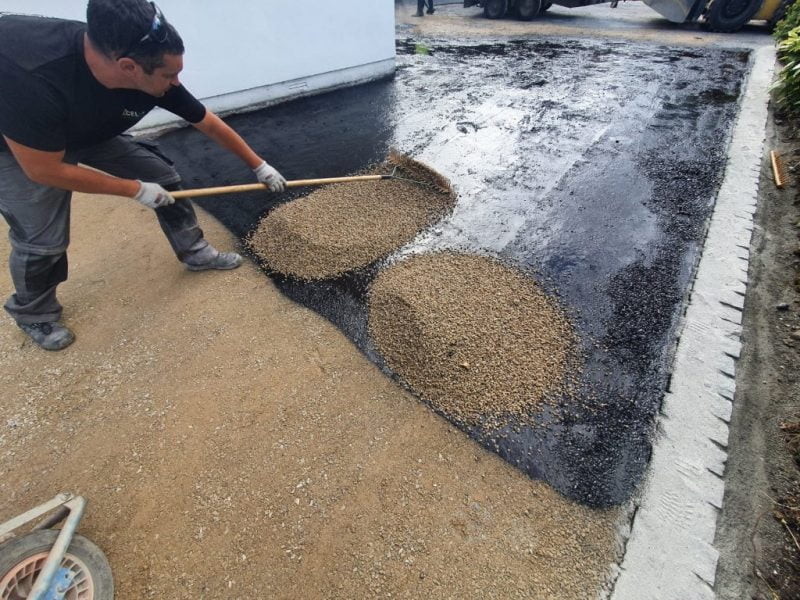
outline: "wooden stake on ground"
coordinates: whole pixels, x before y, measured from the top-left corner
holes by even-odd
[[[780,157],[776,151],[772,150],[770,154],[773,175],[776,187],[783,188],[785,181],[785,174],[782,162]]]

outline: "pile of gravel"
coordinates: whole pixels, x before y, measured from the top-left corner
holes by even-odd
[[[543,399],[571,390],[578,368],[577,339],[569,320],[557,302],[542,291],[533,279],[490,258],[452,253],[434,253],[414,257],[391,266],[378,275],[369,293],[369,327],[371,335],[388,366],[424,400],[442,413],[458,422],[490,428],[501,427],[511,419],[526,420]]]
[[[264,217],[248,240],[248,245],[268,269],[306,281],[332,278],[376,261],[412,240],[418,233],[438,220],[452,209],[456,197],[451,190],[394,179],[329,185],[318,189],[307,196],[280,206]],[[407,178],[421,179],[424,173],[407,170],[398,174]],[[374,171],[386,173],[385,165]]]

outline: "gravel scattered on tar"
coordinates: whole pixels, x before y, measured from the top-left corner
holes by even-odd
[[[578,401],[548,412],[546,402],[531,422],[512,422],[500,431],[462,426],[472,438],[535,478],[542,479],[566,496],[597,507],[625,502],[634,494],[649,458],[654,419],[668,382],[669,365],[680,316],[725,162],[726,148],[748,62],[748,52],[707,48],[675,48],[610,40],[547,39],[472,41],[421,39],[399,40],[395,78],[230,118],[233,125],[275,159],[274,163],[289,179],[357,173],[384,156],[391,146],[427,162],[451,180],[460,197],[452,212],[397,251],[398,256],[444,251],[490,255],[526,273],[534,273],[543,290],[558,297],[572,319],[584,358]],[[343,275],[309,282],[270,273],[284,294],[334,321],[375,363],[385,366],[367,331],[367,290],[384,265],[379,260]],[[191,186],[237,183],[250,175],[244,167],[188,130],[169,137],[176,157],[195,162],[181,169]],[[263,215],[295,196],[257,194],[226,203],[216,199],[200,202],[240,236],[252,232]]]
[[[555,299],[544,293],[532,278],[493,259],[481,256],[450,253],[434,253],[405,259],[382,271],[374,282],[369,294],[369,326],[371,334],[387,363],[417,394],[450,419],[473,426],[495,428],[506,424],[512,415],[516,421],[528,419],[541,401],[557,391],[562,394],[578,368],[575,350],[577,342],[571,323]]]
[[[269,269],[305,281],[333,278],[376,261],[407,243],[420,231],[433,223],[452,209],[455,199],[451,191],[438,191],[426,185],[398,179],[336,184],[322,187],[305,197],[280,205],[265,216],[248,240],[249,247]],[[400,176],[415,177],[414,172],[400,172]],[[379,168],[378,172],[386,173],[386,168]]]

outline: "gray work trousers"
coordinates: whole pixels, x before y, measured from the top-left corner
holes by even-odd
[[[15,291],[3,307],[20,324],[57,321],[61,317],[62,307],[56,298],[56,288],[68,275],[67,249],[69,242],[69,231],[71,192],[38,184],[28,179],[10,152],[0,152],[0,212],[8,223],[11,249],[9,266]],[[82,163],[118,177],[154,182],[173,190],[179,188],[180,177],[170,160],[161,154],[153,142],[135,141],[130,136],[118,136],[100,144],[77,151],[69,151],[63,160],[70,164]],[[212,258],[216,251],[208,245],[198,224],[194,208],[189,200],[177,200],[174,204],[156,209],[156,216],[178,259],[190,263],[201,263]]]

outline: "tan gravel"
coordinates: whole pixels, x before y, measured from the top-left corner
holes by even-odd
[[[332,278],[371,263],[407,243],[419,232],[439,219],[453,208],[455,194],[437,191],[430,187],[394,179],[371,182],[360,182],[323,186],[304,197],[279,206],[262,219],[248,241],[249,246],[268,268],[304,281]],[[424,181],[418,172],[404,171],[397,174]],[[392,166],[383,166],[371,172],[386,173]]]
[[[32,346],[9,319],[0,319],[0,522],[66,489],[84,494],[90,502],[80,529],[107,552],[115,575],[119,600],[268,598],[273,599],[449,598],[466,599],[596,598],[615,552],[616,511],[596,511],[574,504],[478,446],[383,375],[329,322],[286,299],[250,262],[233,272],[189,273],[175,261],[151,211],[127,199],[75,196],[69,279],[61,288],[66,321],[77,333],[77,342],[63,353],[47,353]],[[201,213],[201,223],[209,238],[225,249],[234,243],[220,225]],[[0,269],[0,296],[11,292],[6,268]],[[0,231],[0,257],[9,251],[4,231]]]
[[[544,399],[569,392],[579,368],[576,338],[569,320],[556,300],[546,295],[531,277],[487,257],[440,252],[417,256],[396,263],[379,274],[369,293],[369,325],[371,334],[388,365],[419,395],[449,417],[468,424],[494,428],[504,425],[510,417],[526,420]]]

